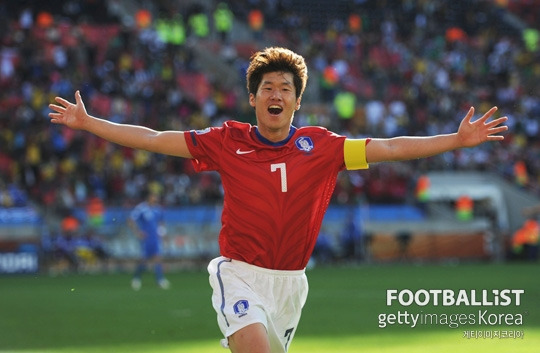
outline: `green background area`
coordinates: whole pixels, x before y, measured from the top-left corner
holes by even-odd
[[[353,267],[318,267],[308,271],[310,294],[296,336],[288,352],[295,353],[340,352],[454,352],[458,349],[465,352],[537,352],[540,345],[540,286],[538,264],[479,264],[411,265],[413,264],[369,265]],[[0,277],[0,352],[227,352],[219,346],[220,334],[210,302],[210,289],[206,272],[201,270],[168,273],[172,286],[168,291],[156,287],[150,274],[143,278],[143,288],[137,293],[130,288],[130,274],[73,275],[53,277],[28,275]],[[521,306],[493,307],[447,307],[386,305],[386,289],[463,289],[467,290],[524,289]],[[476,314],[485,308],[490,313],[519,314],[523,316],[523,326],[496,325],[492,326],[466,325],[454,329],[442,324],[426,324],[411,328],[406,325],[392,325],[382,329],[378,327],[378,314],[406,311],[411,313],[462,314]],[[464,338],[465,330],[484,331],[522,331],[524,338]]]

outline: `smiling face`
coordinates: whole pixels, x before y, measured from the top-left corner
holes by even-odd
[[[284,140],[288,135],[295,111],[300,107],[301,98],[296,96],[295,86],[293,82],[293,74],[288,72],[279,72],[273,72],[265,73],[257,90],[256,94],[250,93],[249,98],[250,105],[255,108],[258,129],[262,136],[271,141],[276,142]]]

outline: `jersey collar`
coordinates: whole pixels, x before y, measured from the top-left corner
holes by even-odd
[[[276,147],[282,146],[286,144],[292,137],[296,131],[297,129],[295,126],[291,125],[290,130],[288,135],[284,140],[276,142],[273,142],[267,139],[261,135],[259,131],[257,126],[255,126],[255,133],[258,139],[264,144]]]

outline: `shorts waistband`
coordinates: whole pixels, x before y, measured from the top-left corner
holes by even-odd
[[[232,259],[225,257],[219,257],[224,260],[228,260],[233,263],[237,266],[243,267],[250,270],[269,275],[280,276],[300,276],[305,274],[305,269],[297,270],[278,270],[265,268],[250,264],[243,261]]]

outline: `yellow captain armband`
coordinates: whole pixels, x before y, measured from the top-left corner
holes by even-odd
[[[344,144],[344,159],[347,170],[368,169],[369,165],[366,158],[366,139],[350,139],[346,138]]]

